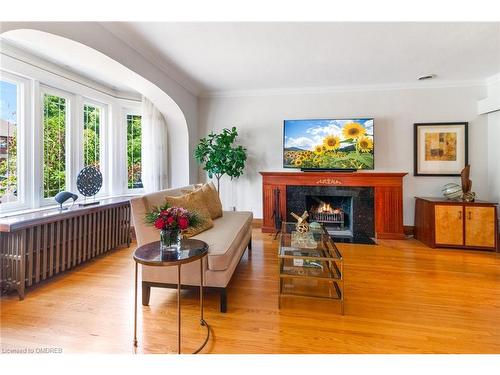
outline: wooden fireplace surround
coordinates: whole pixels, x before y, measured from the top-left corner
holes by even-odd
[[[263,177],[263,219],[262,232],[270,233],[275,231],[274,217],[273,216],[276,192],[279,192],[279,202],[281,217],[286,219],[287,215],[286,206],[286,186],[337,186],[374,187],[374,201],[375,215],[374,220],[376,237],[382,239],[404,239],[403,220],[403,177],[408,173],[355,172],[351,173],[343,172],[259,172]]]

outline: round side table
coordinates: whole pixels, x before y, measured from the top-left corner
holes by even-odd
[[[202,260],[208,253],[208,246],[204,241],[193,239],[182,239],[179,252],[164,252],[160,253],[160,242],[158,241],[146,244],[137,248],[133,255],[135,263],[135,299],[134,304],[135,308],[134,315],[134,346],[137,347],[137,299],[138,277],[138,264],[162,267],[177,266],[177,353],[181,354],[181,302],[180,298],[181,284],[181,265],[200,260],[200,325],[206,327],[207,332],[206,337],[203,343],[193,354],[200,352],[209,340],[210,332],[209,326],[203,316],[203,264]]]

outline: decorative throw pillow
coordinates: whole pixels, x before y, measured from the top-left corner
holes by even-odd
[[[212,219],[215,219],[223,216],[222,204],[219,195],[213,183],[211,182],[203,185],[201,188],[203,194],[203,198],[210,214]]]
[[[200,189],[204,184],[202,183],[198,183],[193,185],[188,188],[184,189],[181,189],[181,192],[184,194],[188,194]]]
[[[194,192],[198,192],[202,194],[202,198],[209,212],[212,219],[215,219],[223,215],[222,205],[218,194],[214,184],[211,182],[204,184],[195,184],[192,190],[184,189],[181,191],[185,194]]]
[[[190,211],[195,212],[199,215],[200,219],[200,224],[195,227],[190,227],[186,230],[182,232],[185,237],[191,237],[213,227],[213,222],[210,214],[200,193],[193,192],[185,195],[177,196],[167,196],[165,199],[167,204],[173,207],[182,207]]]

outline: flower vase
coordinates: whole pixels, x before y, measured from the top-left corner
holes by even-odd
[[[160,231],[160,248],[161,252],[176,252],[179,250],[181,237],[180,236],[180,232],[178,229],[174,230],[164,229]]]

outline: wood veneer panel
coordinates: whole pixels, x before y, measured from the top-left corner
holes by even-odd
[[[434,205],[426,200],[420,198],[416,198],[415,205],[415,217],[414,224],[415,222],[414,235],[415,239],[416,239],[431,247],[435,247],[434,234]]]
[[[495,207],[466,207],[465,210],[466,229],[465,238],[465,242],[466,246],[489,247],[494,247],[496,234],[495,231]]]
[[[455,245],[459,246],[463,245],[464,232],[463,225],[463,207],[460,205],[435,205],[435,240],[436,244],[445,245]]]
[[[402,196],[402,189],[399,187],[375,187],[375,229],[377,234],[377,238],[383,238],[404,239],[403,217]]]

